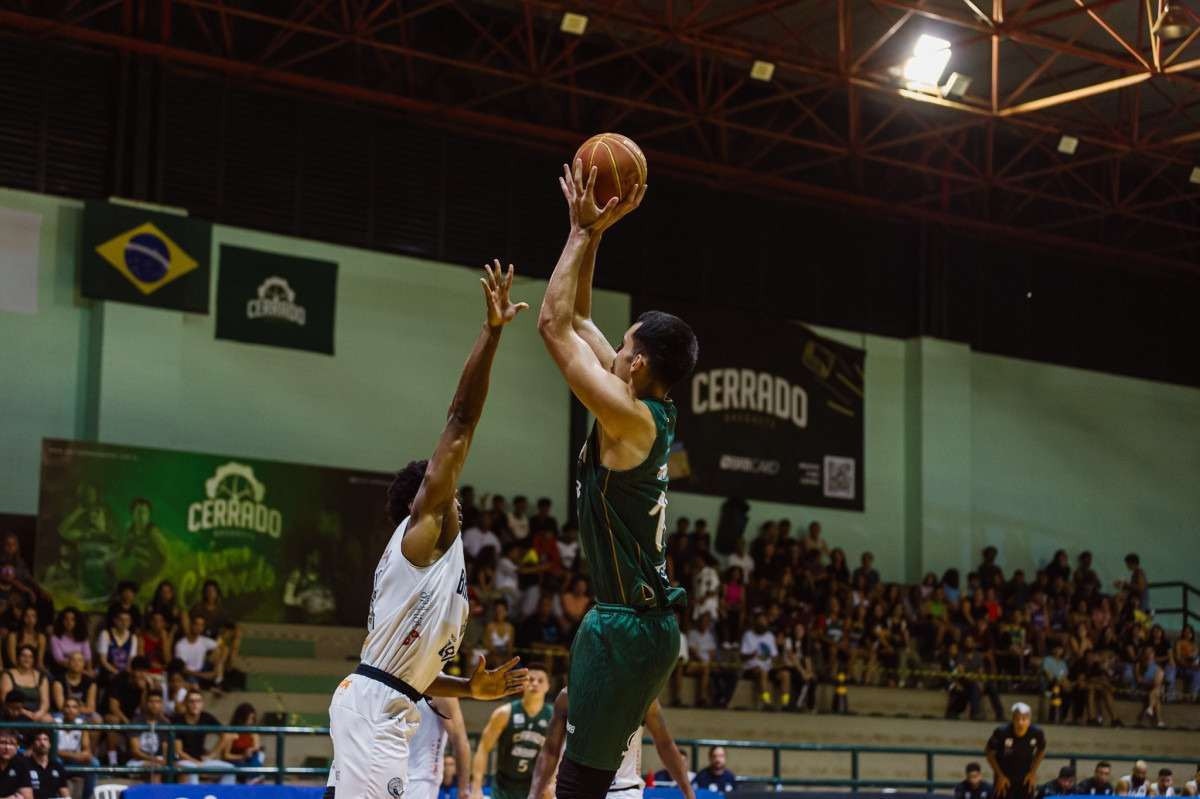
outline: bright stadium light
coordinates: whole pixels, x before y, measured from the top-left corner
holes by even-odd
[[[949,41],[922,33],[914,45],[913,54],[904,64],[902,71],[903,78],[914,88],[937,88],[951,57],[951,46]]]
[[[775,64],[767,61],[757,60],[752,63],[750,74],[751,79],[768,82],[772,79],[775,68]]]
[[[1193,184],[1200,184],[1200,166],[1195,166],[1191,171],[1189,180]]]
[[[1057,146],[1057,151],[1062,154],[1067,155],[1074,155],[1079,145],[1079,138],[1063,133]]]
[[[571,12],[565,12],[562,18],[560,28],[563,32],[574,35],[580,36],[584,34],[588,23],[588,17],[584,15]]]

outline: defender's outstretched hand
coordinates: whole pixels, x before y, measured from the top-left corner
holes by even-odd
[[[612,197],[602,209],[596,205],[594,194],[597,170],[594,165],[590,170],[585,184],[583,177],[583,159],[576,159],[572,168],[564,163],[564,175],[558,179],[567,202],[572,228],[601,233],[639,206],[646,193],[647,186],[635,184],[624,201],[619,201],[617,197]]]
[[[524,668],[517,668],[521,658],[515,657],[494,669],[489,670],[485,668],[487,662],[481,654],[474,671],[469,678],[470,697],[480,700],[492,700],[523,693],[528,676],[528,670]]]
[[[487,325],[492,328],[500,328],[513,320],[520,311],[528,309],[529,305],[524,302],[512,303],[509,296],[514,276],[514,267],[510,263],[505,274],[498,259],[494,259],[493,265],[485,264],[486,278],[479,278],[483,287],[487,309]]]

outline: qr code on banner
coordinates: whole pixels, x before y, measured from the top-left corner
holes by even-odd
[[[824,456],[824,485],[823,489],[824,497],[853,500],[855,495],[856,474],[855,476],[856,462],[854,458],[834,456]]]

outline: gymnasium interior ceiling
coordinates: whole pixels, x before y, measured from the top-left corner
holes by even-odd
[[[400,110],[493,137],[562,147],[598,130],[620,130],[640,142],[655,166],[717,187],[733,185],[903,219],[920,220],[1157,267],[1197,269],[1200,260],[1200,126],[1200,19],[1191,0],[1034,0],[243,0],[0,0],[0,28],[34,40],[56,40],[151,59],[245,83]],[[947,63],[935,86],[906,78],[902,71],[922,34],[950,43]],[[562,30],[565,22],[587,21],[581,34]]]

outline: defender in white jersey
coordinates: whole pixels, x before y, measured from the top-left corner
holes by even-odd
[[[620,763],[607,792],[608,799],[642,799],[645,783],[641,775],[642,761],[642,737],[644,728],[649,730],[660,760],[664,767],[675,781],[686,799],[695,799],[694,790],[690,783],[686,760],[676,745],[667,727],[660,703],[655,699],[647,710],[643,727],[638,727],[628,740]],[[554,711],[544,744],[535,766],[529,799],[553,799],[555,778],[565,745],[568,707],[567,688],[563,687],[554,703]]]
[[[498,260],[482,280],[487,309],[486,322],[464,367],[440,438],[430,461],[414,461],[396,476],[388,491],[388,510],[397,526],[377,566],[360,665],[338,686],[329,705],[334,757],[325,797],[344,799],[399,799],[407,789],[411,739],[421,720],[417,705],[426,695],[494,699],[522,692],[526,675],[515,658],[494,670],[485,670],[482,656],[470,678],[456,678],[440,673],[444,664],[455,659],[468,616],[465,569],[456,486],[485,403],[491,367],[503,327],[528,305],[509,301],[514,267],[503,273]],[[419,379],[419,366],[412,375]]]
[[[431,703],[425,702],[419,703],[420,722],[418,728],[409,743],[410,749],[406,799],[437,799],[444,775],[446,744],[450,741],[456,761],[465,764],[470,762],[471,754],[470,745],[459,701],[453,698],[440,698]],[[464,766],[458,770],[457,779],[459,796],[466,798],[469,792],[469,769]]]

